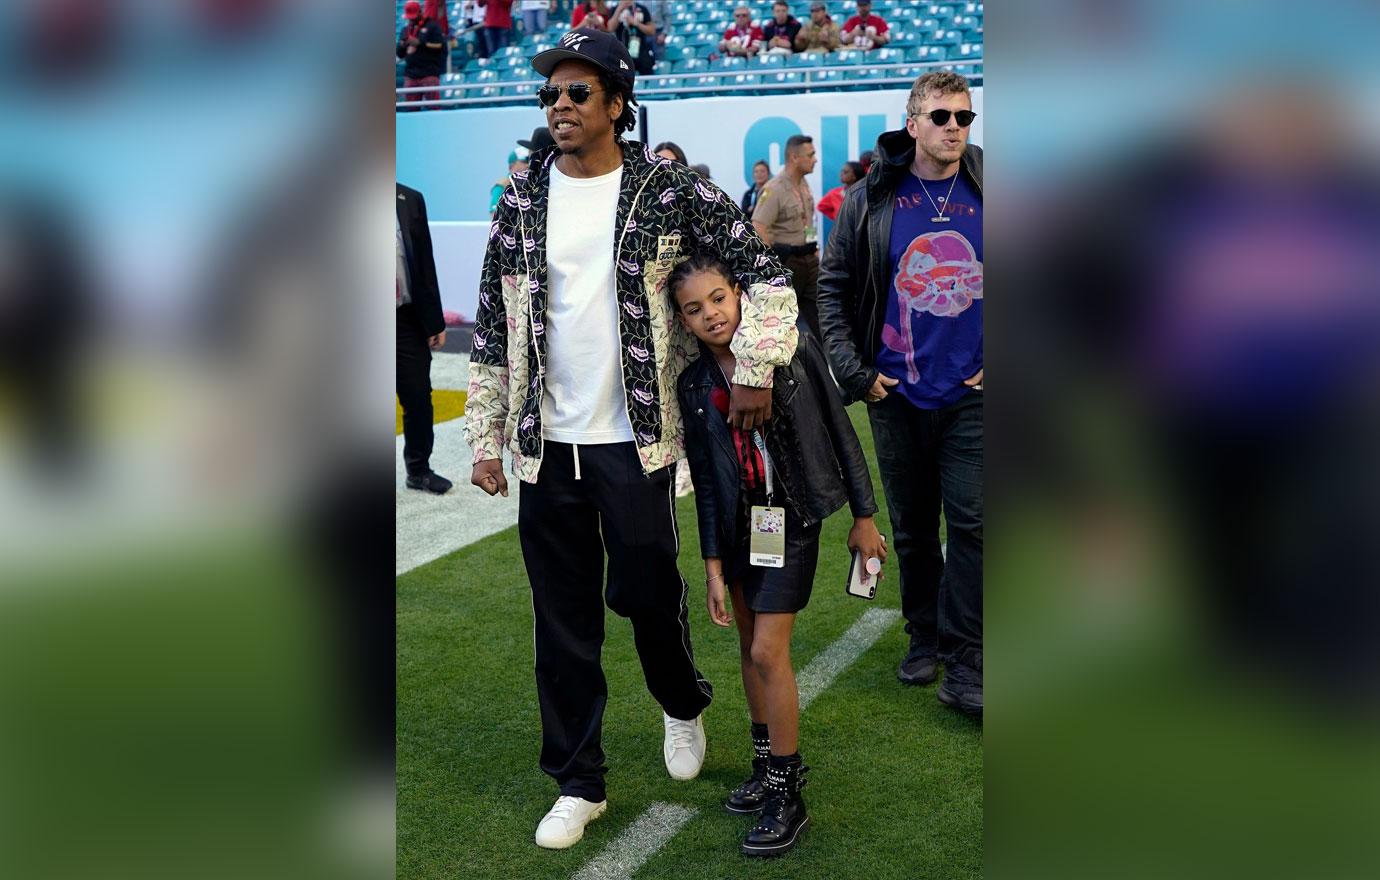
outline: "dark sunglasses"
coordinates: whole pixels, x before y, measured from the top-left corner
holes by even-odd
[[[572,102],[578,105],[584,104],[597,89],[585,82],[579,81],[575,81],[562,85],[545,84],[537,89],[536,94],[541,107],[550,107],[557,103],[563,91],[567,93]]]
[[[925,113],[914,114],[916,117],[927,116],[935,126],[945,126],[949,121],[952,114],[959,126],[965,128],[971,125],[977,114],[970,110],[960,110],[955,112],[945,109],[938,109]]]

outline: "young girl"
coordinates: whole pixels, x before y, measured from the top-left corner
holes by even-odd
[[[804,769],[798,749],[798,692],[789,654],[794,617],[809,601],[817,562],[821,522],[848,502],[855,519],[847,546],[884,561],[887,549],[872,520],[876,507],[865,458],[814,339],[801,332],[794,360],[774,372],[771,419],[760,430],[746,431],[731,427],[727,420],[730,385],[736,361],[730,346],[739,323],[741,290],[728,267],[715,255],[698,253],[675,268],[667,280],[680,322],[700,340],[701,356],[679,377],[678,394],[684,419],[687,453],[696,488],[696,503],[707,582],[707,602],[710,618],[721,627],[733,622],[724,604],[729,595],[740,639],[741,672],[751,718],[752,776],[729,794],[724,805],[730,812],[762,815],[741,844],[745,855],[774,856],[790,850],[809,821],[799,790]],[[750,524],[753,507],[784,507],[784,563],[780,568],[749,564]]]

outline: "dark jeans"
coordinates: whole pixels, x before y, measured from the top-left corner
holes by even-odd
[[[429,473],[429,458],[434,444],[433,417],[430,378],[431,353],[424,330],[412,304],[406,304],[396,309],[397,339],[396,370],[395,378],[397,395],[403,411],[404,447],[404,461],[409,477]]]
[[[699,716],[712,700],[712,688],[695,666],[690,640],[686,584],[675,565],[680,545],[674,513],[674,487],[671,467],[644,476],[633,442],[577,447],[547,440],[537,484],[520,483],[519,535],[531,588],[535,625],[535,668],[543,741],[539,766],[559,783],[561,794],[597,801],[605,799],[605,757],[601,743],[601,725],[608,692],[600,657],[604,636],[604,599],[612,610],[631,621],[634,640],[649,691],[667,714],[685,721]],[[606,591],[601,595],[605,556],[608,560]]]
[[[983,403],[981,391],[972,391],[956,403],[938,410],[920,410],[896,392],[868,408],[873,438],[893,532],[890,545],[899,562],[902,609],[913,644],[936,649],[943,662],[957,661],[980,671],[982,646],[983,532]],[[941,508],[947,527],[947,561],[942,553],[939,532]]]
[[[819,268],[819,256],[817,251],[813,253],[782,258],[783,266],[792,273],[792,284],[797,296],[800,317],[809,327],[810,331],[816,340],[821,340],[818,321],[817,302],[817,284]]]
[[[491,27],[482,27],[478,33],[477,47],[480,58],[489,58],[496,54],[499,50],[508,46],[511,32],[509,28]]]

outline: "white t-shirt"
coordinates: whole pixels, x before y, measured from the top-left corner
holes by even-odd
[[[551,165],[547,233],[547,251],[549,299],[544,328],[547,344],[542,420],[544,438],[572,444],[597,444],[633,441],[624,388],[614,272],[615,229],[622,168],[596,178],[570,178]]]

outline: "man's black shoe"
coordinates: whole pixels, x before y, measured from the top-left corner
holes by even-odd
[[[768,760],[764,758],[754,758],[752,776],[734,789],[724,801],[724,806],[727,811],[737,814],[754,814],[760,812],[766,799],[766,793],[763,783],[765,777]]]
[[[452,482],[432,472],[418,475],[409,475],[406,480],[406,488],[426,491],[440,495],[447,493],[453,486]]]
[[[937,660],[934,648],[912,644],[911,648],[897,669],[897,679],[906,685],[930,685],[937,679]]]
[[[958,661],[946,663],[944,679],[937,690],[937,699],[945,705],[959,710],[970,716],[981,718],[983,714],[983,685],[981,672]]]
[[[802,764],[797,763],[783,768],[769,767],[763,784],[766,796],[758,823],[746,834],[740,851],[747,856],[769,857],[782,855],[792,849],[809,823],[805,805],[799,791],[803,783],[801,776],[805,769]]]

